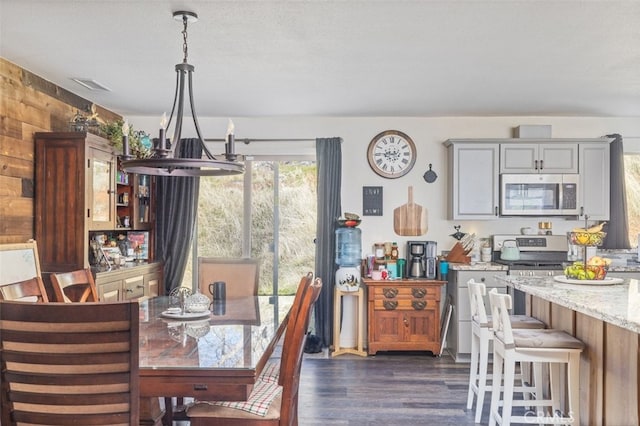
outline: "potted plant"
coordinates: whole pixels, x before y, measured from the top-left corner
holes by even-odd
[[[134,131],[133,126],[129,126],[129,133],[128,131],[130,152],[135,158],[148,158],[151,154],[151,148],[152,144],[149,138],[149,135],[142,131]],[[105,123],[100,125],[100,131],[111,143],[114,148],[122,153],[123,144],[122,146],[124,120],[120,119],[115,121]]]

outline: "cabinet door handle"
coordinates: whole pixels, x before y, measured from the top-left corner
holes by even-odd
[[[484,283],[486,279],[487,278],[483,277],[479,280]]]
[[[409,326],[409,322],[406,313],[403,317],[403,322],[406,328],[407,327]]]
[[[391,301],[385,300],[384,302],[383,300],[383,305],[386,310],[394,310],[397,308],[398,302],[396,301]]]
[[[415,310],[423,310],[426,308],[427,304],[427,302],[423,300],[415,300],[411,302],[414,309]]]
[[[538,170],[538,160],[534,160],[534,169],[537,170]]]
[[[494,215],[497,216],[499,215],[499,211],[498,206],[495,206],[494,209]]]
[[[426,289],[422,288],[412,288],[412,294],[414,298],[422,298],[426,295],[427,291]]]
[[[383,288],[383,295],[387,298],[394,298],[396,297],[398,293],[398,289],[396,288]]]
[[[540,160],[540,170],[543,170],[544,166],[543,168],[543,160]]]

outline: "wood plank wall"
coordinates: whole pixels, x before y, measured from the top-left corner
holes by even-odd
[[[91,108],[92,102],[63,89],[0,57],[0,243],[24,242],[34,237],[34,132],[49,131],[69,131],[69,123],[78,110],[85,111]],[[116,121],[120,116],[99,106],[95,106],[100,121]]]

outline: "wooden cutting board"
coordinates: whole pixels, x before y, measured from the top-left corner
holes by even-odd
[[[408,203],[394,209],[394,230],[396,234],[403,236],[418,236],[423,235],[428,231],[427,209],[413,202],[413,186],[408,186]]]

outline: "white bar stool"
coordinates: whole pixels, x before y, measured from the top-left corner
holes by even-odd
[[[486,290],[485,284],[472,279],[467,282],[468,287],[472,325],[472,334],[471,357],[467,409],[472,409],[475,395],[476,398],[475,422],[480,424],[484,405],[485,393],[492,390],[492,384],[488,383],[487,376],[489,348],[489,344],[493,339],[492,318],[487,315],[485,302]],[[532,317],[523,315],[511,315],[512,328],[542,329],[546,327],[544,323]],[[524,385],[513,390],[517,392],[527,393],[542,392],[541,386],[537,391]],[[536,377],[535,384],[541,384],[541,378]],[[541,375],[538,368],[535,376]]]
[[[499,294],[495,288],[489,292],[494,329],[493,390],[492,390],[490,426],[499,425],[510,425],[512,421],[517,423],[560,424],[580,424],[579,413],[579,370],[580,354],[585,346],[582,342],[564,331],[551,329],[513,330],[508,311],[512,305],[511,296],[504,294]],[[520,401],[513,401],[515,371],[515,362],[550,363],[550,399],[544,399],[540,395],[536,400]],[[567,364],[567,386],[568,404],[567,411],[563,412],[560,406],[559,371],[559,364]],[[521,417],[512,415],[513,406],[552,407],[551,412],[537,410],[525,412]],[[504,386],[502,401],[500,389],[504,366]],[[502,412],[498,410],[502,405]]]

